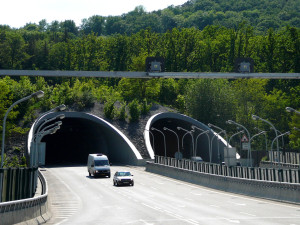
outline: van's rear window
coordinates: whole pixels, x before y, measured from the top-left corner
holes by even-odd
[[[95,160],[95,166],[102,166],[109,165],[109,164],[108,160]]]

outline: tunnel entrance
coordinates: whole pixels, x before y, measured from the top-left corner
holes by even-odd
[[[209,161],[209,145],[208,141],[206,137],[202,135],[197,138],[198,134],[201,132],[196,131],[191,134],[187,132],[192,130],[191,126],[194,124],[181,119],[171,118],[161,118],[152,123],[150,128],[152,135],[154,136],[150,135],[150,142],[154,151],[155,155],[165,156],[175,158],[175,154],[179,151],[181,153],[183,158],[189,159],[193,156],[199,156],[205,161]],[[166,140],[166,146],[164,146],[164,136]],[[164,130],[164,128],[168,128],[168,130]],[[156,128],[152,130],[151,128]],[[196,143],[196,138],[198,139]]]
[[[208,162],[219,163],[223,162],[224,156],[224,150],[227,146],[227,142],[210,128],[204,124],[188,116],[176,113],[168,112],[155,114],[149,119],[146,125],[144,135],[146,146],[154,159],[154,155],[163,156],[179,159],[190,159],[194,156],[200,156],[204,161]]]
[[[105,154],[109,156],[109,152],[107,146],[105,135],[103,129],[100,125],[93,122],[89,120],[78,118],[65,118],[61,127],[55,134],[45,136],[42,140],[42,142],[46,142],[46,164],[69,163],[86,163],[87,159],[89,153],[101,153]]]
[[[136,148],[132,143],[122,132],[106,121],[92,114],[77,112],[63,112],[58,113],[50,113],[38,120],[36,127],[37,127],[41,124],[46,124],[48,120],[51,125],[55,123],[54,119],[59,115],[64,114],[65,118],[61,120],[62,124],[55,134],[43,136],[41,142],[45,143],[46,155],[45,161],[46,165],[53,164],[68,164],[70,163],[83,164],[87,163],[88,154],[93,153],[102,153],[108,156],[111,163],[133,165],[139,165],[144,163],[143,158]],[[32,141],[33,134],[36,130],[33,125],[29,133],[28,140],[28,155],[31,156],[30,151],[33,149],[35,142]]]

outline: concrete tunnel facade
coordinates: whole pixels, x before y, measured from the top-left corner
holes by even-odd
[[[227,143],[223,138],[215,133],[206,125],[190,117],[176,113],[159,113],[151,117],[148,121],[145,128],[144,134],[145,146],[151,159],[143,159],[140,153],[130,140],[120,131],[111,124],[103,119],[92,114],[79,112],[60,112],[58,113],[50,113],[39,120],[38,125],[42,124],[45,120],[56,117],[60,114],[65,115],[60,128],[55,134],[44,136],[41,141],[46,144],[46,165],[53,164],[65,164],[72,163],[81,164],[86,163],[88,154],[93,153],[102,153],[107,155],[111,163],[134,165],[144,165],[147,160],[154,159],[154,155],[166,156],[174,158],[176,152],[180,151],[183,158],[188,159],[195,155],[201,157],[205,162],[210,162],[210,155],[209,146],[213,137],[211,158],[213,163],[221,163],[224,159],[224,149]],[[183,130],[192,130],[191,126],[195,126],[205,131],[209,129],[208,137],[204,134],[198,135],[202,132],[199,130],[193,134],[193,138]],[[28,137],[28,155],[30,155],[30,150],[32,147],[33,126]],[[166,141],[166,148],[163,135],[159,132],[150,129],[155,128],[164,133]],[[176,132],[178,139],[173,132],[163,130],[164,126]],[[178,131],[177,127],[184,128]],[[55,120],[50,122],[55,123]]]
[[[150,153],[151,158],[155,155],[165,156],[175,158],[175,153],[179,150],[182,154],[182,158],[190,159],[194,154],[201,157],[205,161],[210,163],[210,157],[209,148],[210,142],[212,139],[212,163],[221,163],[224,159],[224,148],[227,144],[223,138],[206,125],[188,116],[176,113],[158,113],[150,118],[147,123],[145,129],[144,136],[146,147]],[[209,139],[206,134],[201,134],[202,131],[196,129],[195,133],[193,134],[193,138],[183,130],[192,131],[192,126],[196,126],[204,131],[209,130]],[[177,137],[173,132],[162,129],[166,127],[175,132],[179,136]],[[166,149],[164,146],[164,137],[166,141]],[[184,129],[177,130],[177,127],[180,127]],[[158,130],[152,130],[151,128],[154,128]]]
[[[102,153],[107,155],[111,163],[136,165],[143,164],[144,162],[141,155],[136,148],[125,135],[112,125],[103,119],[89,113],[73,112],[61,112],[57,113],[51,113],[44,116],[38,124],[42,124],[45,119],[53,118],[60,114],[64,114],[65,118],[62,120],[62,124],[59,130],[55,134],[47,135],[42,138],[42,142],[46,143],[46,165],[50,164],[71,163],[86,163],[87,161],[88,154],[93,153]],[[31,141],[33,133],[33,128],[31,128],[28,140],[28,154],[30,154],[31,145]],[[55,121],[51,121],[53,124]]]

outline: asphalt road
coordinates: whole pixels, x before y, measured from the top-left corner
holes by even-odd
[[[52,214],[52,218],[46,224],[95,224],[100,225],[123,224],[142,225],[161,224],[165,225],[192,224],[196,225],[217,224],[253,224],[265,225],[269,224],[292,225],[300,224],[300,205],[289,204],[254,198],[218,191],[187,183],[150,173],[144,171],[144,167],[130,167],[112,166],[112,176],[116,170],[130,170],[134,176],[135,186],[123,186],[119,187],[113,186],[112,178],[99,178],[89,177],[86,166],[72,166],[70,167],[49,167],[42,171],[48,182],[50,207]]]

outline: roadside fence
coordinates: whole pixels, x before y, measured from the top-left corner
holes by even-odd
[[[0,192],[0,202],[12,201],[17,200],[28,198],[32,198],[35,192],[38,167],[35,168],[1,168],[0,171],[0,185],[2,185],[2,188],[0,186],[0,191],[2,190],[2,193]]]
[[[40,171],[34,168],[21,169],[20,173],[24,173],[26,175],[19,175],[23,177],[29,176],[23,179],[27,182],[23,182],[28,184],[32,181],[28,177],[32,176],[31,178],[33,179],[33,175],[32,174],[36,172],[40,181],[41,185],[41,192],[35,196],[31,196],[33,195],[30,190],[30,187],[24,187],[25,190],[23,196],[28,195],[30,197],[24,199],[2,202],[0,202],[0,225],[5,225],[16,224],[24,222],[27,224],[42,224],[50,218],[48,214],[48,196],[47,183],[44,177]],[[8,172],[4,172],[5,175]],[[22,197],[21,193],[19,196]],[[33,221],[32,223],[29,221]],[[17,173],[18,172],[12,172]]]
[[[273,161],[277,161],[277,163],[283,163],[287,165],[289,164],[294,165],[298,165],[299,167],[300,161],[300,153],[292,152],[287,152],[279,151],[279,158],[278,156],[278,152],[276,151],[269,151],[268,154],[269,159],[273,159]]]
[[[223,176],[242,178],[249,179],[258,180],[279,182],[294,183],[300,183],[300,169],[272,168],[250,167],[235,166],[229,167],[225,165],[216,164],[204,162],[197,162],[187,159],[178,160],[174,158],[167,157],[161,156],[155,156],[155,160],[154,163],[187,170],[196,171],[209,174],[213,174]]]

